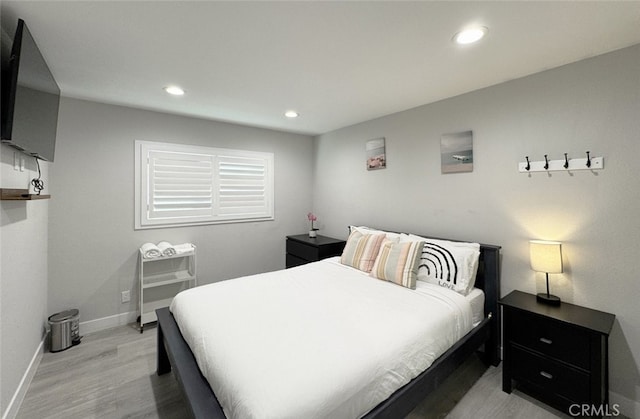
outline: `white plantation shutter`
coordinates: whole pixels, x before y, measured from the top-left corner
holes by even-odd
[[[219,215],[227,217],[240,216],[259,216],[268,212],[271,205],[271,193],[269,193],[269,159],[262,157],[248,157],[229,155],[219,155],[218,160],[218,184],[216,189]]]
[[[196,220],[213,215],[213,157],[206,155],[156,151],[150,151],[148,156],[149,186],[148,219],[165,219],[188,218]]]
[[[274,208],[273,199],[273,153],[267,153],[141,141],[136,141],[136,229],[169,226],[231,222],[267,220],[273,219]]]

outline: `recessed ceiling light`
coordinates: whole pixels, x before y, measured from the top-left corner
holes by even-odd
[[[488,30],[488,27],[472,27],[474,28],[469,28],[455,34],[453,38],[456,43],[464,45],[473,43],[478,41],[484,37]]]
[[[169,94],[179,96],[184,95],[185,91],[181,88],[177,86],[171,85],[173,86],[168,86],[163,89]]]
[[[297,118],[299,115],[299,113],[295,111],[291,110],[287,111],[286,111],[284,115],[288,118]]]

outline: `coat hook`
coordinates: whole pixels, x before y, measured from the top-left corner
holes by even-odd
[[[544,169],[547,170],[549,169],[549,162],[547,156],[548,155],[544,155],[545,159],[545,162]]]
[[[586,151],[587,157],[586,166],[590,168],[591,166],[591,164],[590,151]]]
[[[529,157],[528,156],[524,157],[526,158],[527,164],[525,168],[528,172],[531,168],[530,163],[529,161]]]
[[[567,158],[567,153],[564,153],[565,158],[565,162],[563,167],[566,169],[568,169],[569,165],[568,156]]]

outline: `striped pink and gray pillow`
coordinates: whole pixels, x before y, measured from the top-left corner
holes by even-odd
[[[341,257],[341,263],[358,269],[366,272],[370,272],[373,266],[381,245],[385,238],[385,234],[363,234],[357,231],[353,231],[350,235],[348,239]]]
[[[412,289],[416,289],[416,279],[424,242],[404,242],[398,243],[390,241],[384,241],[381,246],[370,275],[376,278],[384,280]]]

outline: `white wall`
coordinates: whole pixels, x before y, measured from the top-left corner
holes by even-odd
[[[50,170],[51,186],[49,245],[49,282],[48,309],[52,312],[74,307],[80,309],[80,323],[122,315],[125,321],[137,311],[138,285],[137,281],[138,249],[142,243],[166,240],[172,243],[193,242],[197,247],[198,283],[204,284],[242,275],[285,268],[285,235],[306,232],[306,215],[311,206],[313,138],[305,136],[78,100],[63,98],[61,102],[56,150],[56,159]],[[134,140],[159,141],[273,152],[275,156],[275,221],[145,230],[134,231]],[[131,290],[131,303],[122,304],[120,298],[123,290]]]
[[[502,295],[516,289],[533,293],[543,291],[544,277],[529,270],[528,239],[555,239],[563,242],[566,273],[550,276],[552,291],[564,300],[616,314],[617,318],[610,340],[610,357],[612,402],[621,403],[624,414],[640,418],[640,303],[639,258],[640,250],[640,185],[638,178],[640,151],[640,49],[640,45],[612,53],[318,136],[315,143],[314,209],[320,220],[323,233],[344,238],[347,234],[346,226],[352,223],[502,245]],[[442,175],[440,165],[440,140],[441,134],[473,130],[474,168],[472,173]],[[595,156],[605,156],[605,170],[594,172],[520,174],[516,165],[528,155],[533,160],[542,160],[547,153],[551,159],[561,159],[566,151],[573,158],[584,157],[588,149]],[[369,172],[365,168],[365,141],[386,136],[388,168]]]
[[[34,372],[37,363],[29,369],[32,360],[40,354],[47,318],[47,269],[48,259],[47,248],[49,201],[44,199],[34,201],[0,201],[0,411],[0,415],[15,413],[19,400],[11,404],[13,396],[21,397],[22,393],[16,393],[24,377],[28,381],[30,373]],[[34,159],[3,144],[0,149],[0,187],[25,189],[29,188],[30,180],[38,176]],[[13,161],[15,153],[25,161],[25,171],[14,171]],[[41,162],[45,189],[42,193],[46,195],[48,189],[47,162]],[[27,390],[24,385],[22,391]]]

